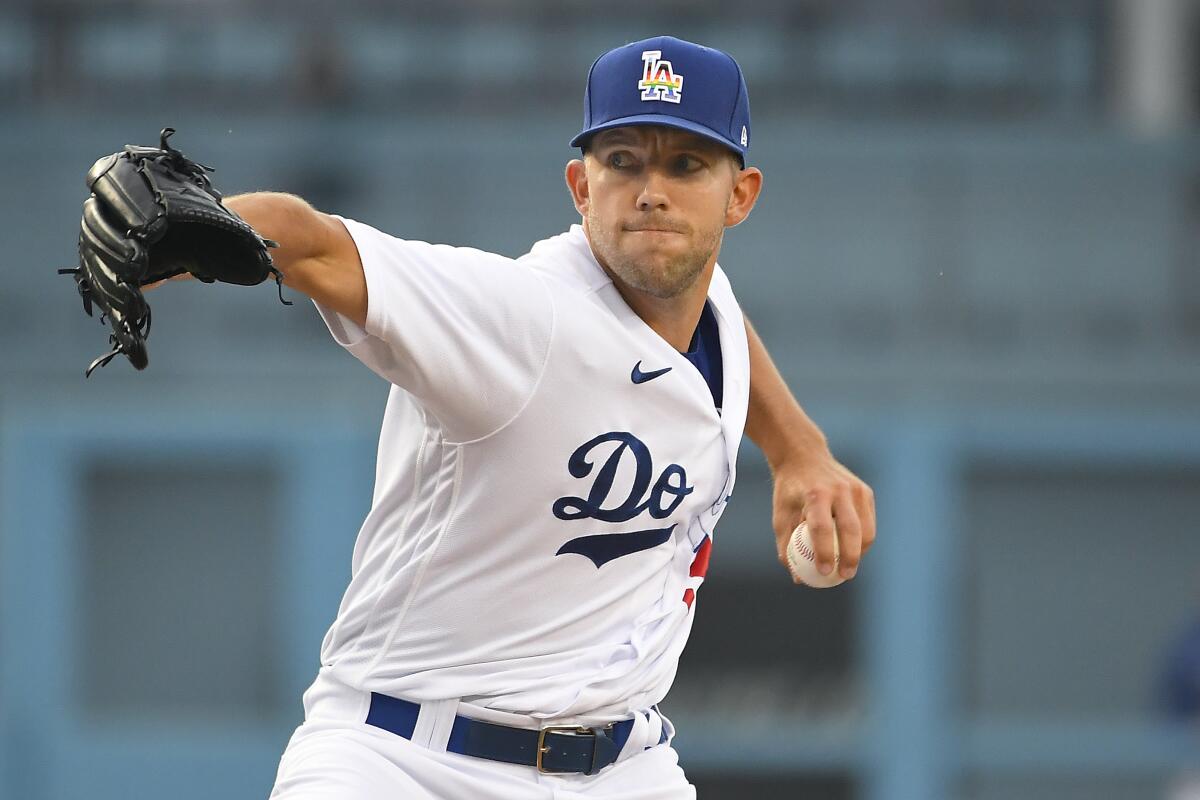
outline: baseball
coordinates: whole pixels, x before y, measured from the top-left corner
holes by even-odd
[[[794,530],[787,548],[787,558],[791,574],[803,583],[813,588],[829,588],[843,583],[844,579],[839,575],[838,568],[840,560],[837,540],[834,538],[834,570],[828,575],[822,575],[817,569],[815,553],[806,522],[802,521]]]

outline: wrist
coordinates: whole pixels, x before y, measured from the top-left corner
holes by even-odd
[[[759,445],[773,474],[797,464],[826,459],[832,455],[826,438],[822,432],[813,425],[787,430],[785,435],[771,437]]]

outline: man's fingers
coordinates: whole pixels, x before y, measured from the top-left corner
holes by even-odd
[[[864,483],[860,483],[855,499],[855,503],[862,526],[861,547],[861,555],[865,555],[869,549],[874,543],[876,535],[876,521],[874,495],[872,490]]]
[[[840,574],[844,579],[851,579],[856,574],[861,555],[862,527],[859,516],[852,500],[850,490],[837,494],[834,499],[834,514],[838,539]]]
[[[830,574],[834,567],[834,553],[836,533],[830,493],[819,490],[814,490],[807,493],[804,514],[817,558],[818,571],[826,575]]]

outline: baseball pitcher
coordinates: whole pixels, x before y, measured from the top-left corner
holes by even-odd
[[[91,170],[75,279],[87,305],[98,305],[112,328],[112,352],[145,367],[149,312],[141,288],[175,275],[250,284],[272,277],[312,299],[336,342],[391,385],[379,440],[374,500],[353,548],[351,580],[321,648],[321,668],[303,698],[305,716],[283,753],[272,798],[311,798],[694,798],[673,746],[674,727],[657,707],[672,684],[713,551],[716,526],[735,488],[738,446],[745,432],[763,448],[775,476],[774,528],[780,556],[796,523],[806,519],[826,573],[837,542],[841,575],[850,579],[876,534],[871,490],[831,456],[822,435],[800,410],[744,316],[718,257],[725,231],[746,219],[760,196],[763,173],[746,163],[751,134],[747,87],[737,62],[723,52],[664,35],[620,47],[598,57],[586,80],[584,126],[571,143],[581,154],[566,165],[565,182],[581,221],[514,260],[482,251],[402,239],[279,192],[221,198],[200,166],[169,146],[132,148],[100,160]]]

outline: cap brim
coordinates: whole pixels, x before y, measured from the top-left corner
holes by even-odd
[[[584,130],[574,137],[569,144],[573,147],[580,147],[590,138],[601,131],[630,126],[664,126],[688,131],[713,141],[733,151],[739,157],[744,167],[746,150],[738,147],[727,138],[707,126],[674,116],[658,114],[643,114],[615,119]]]

